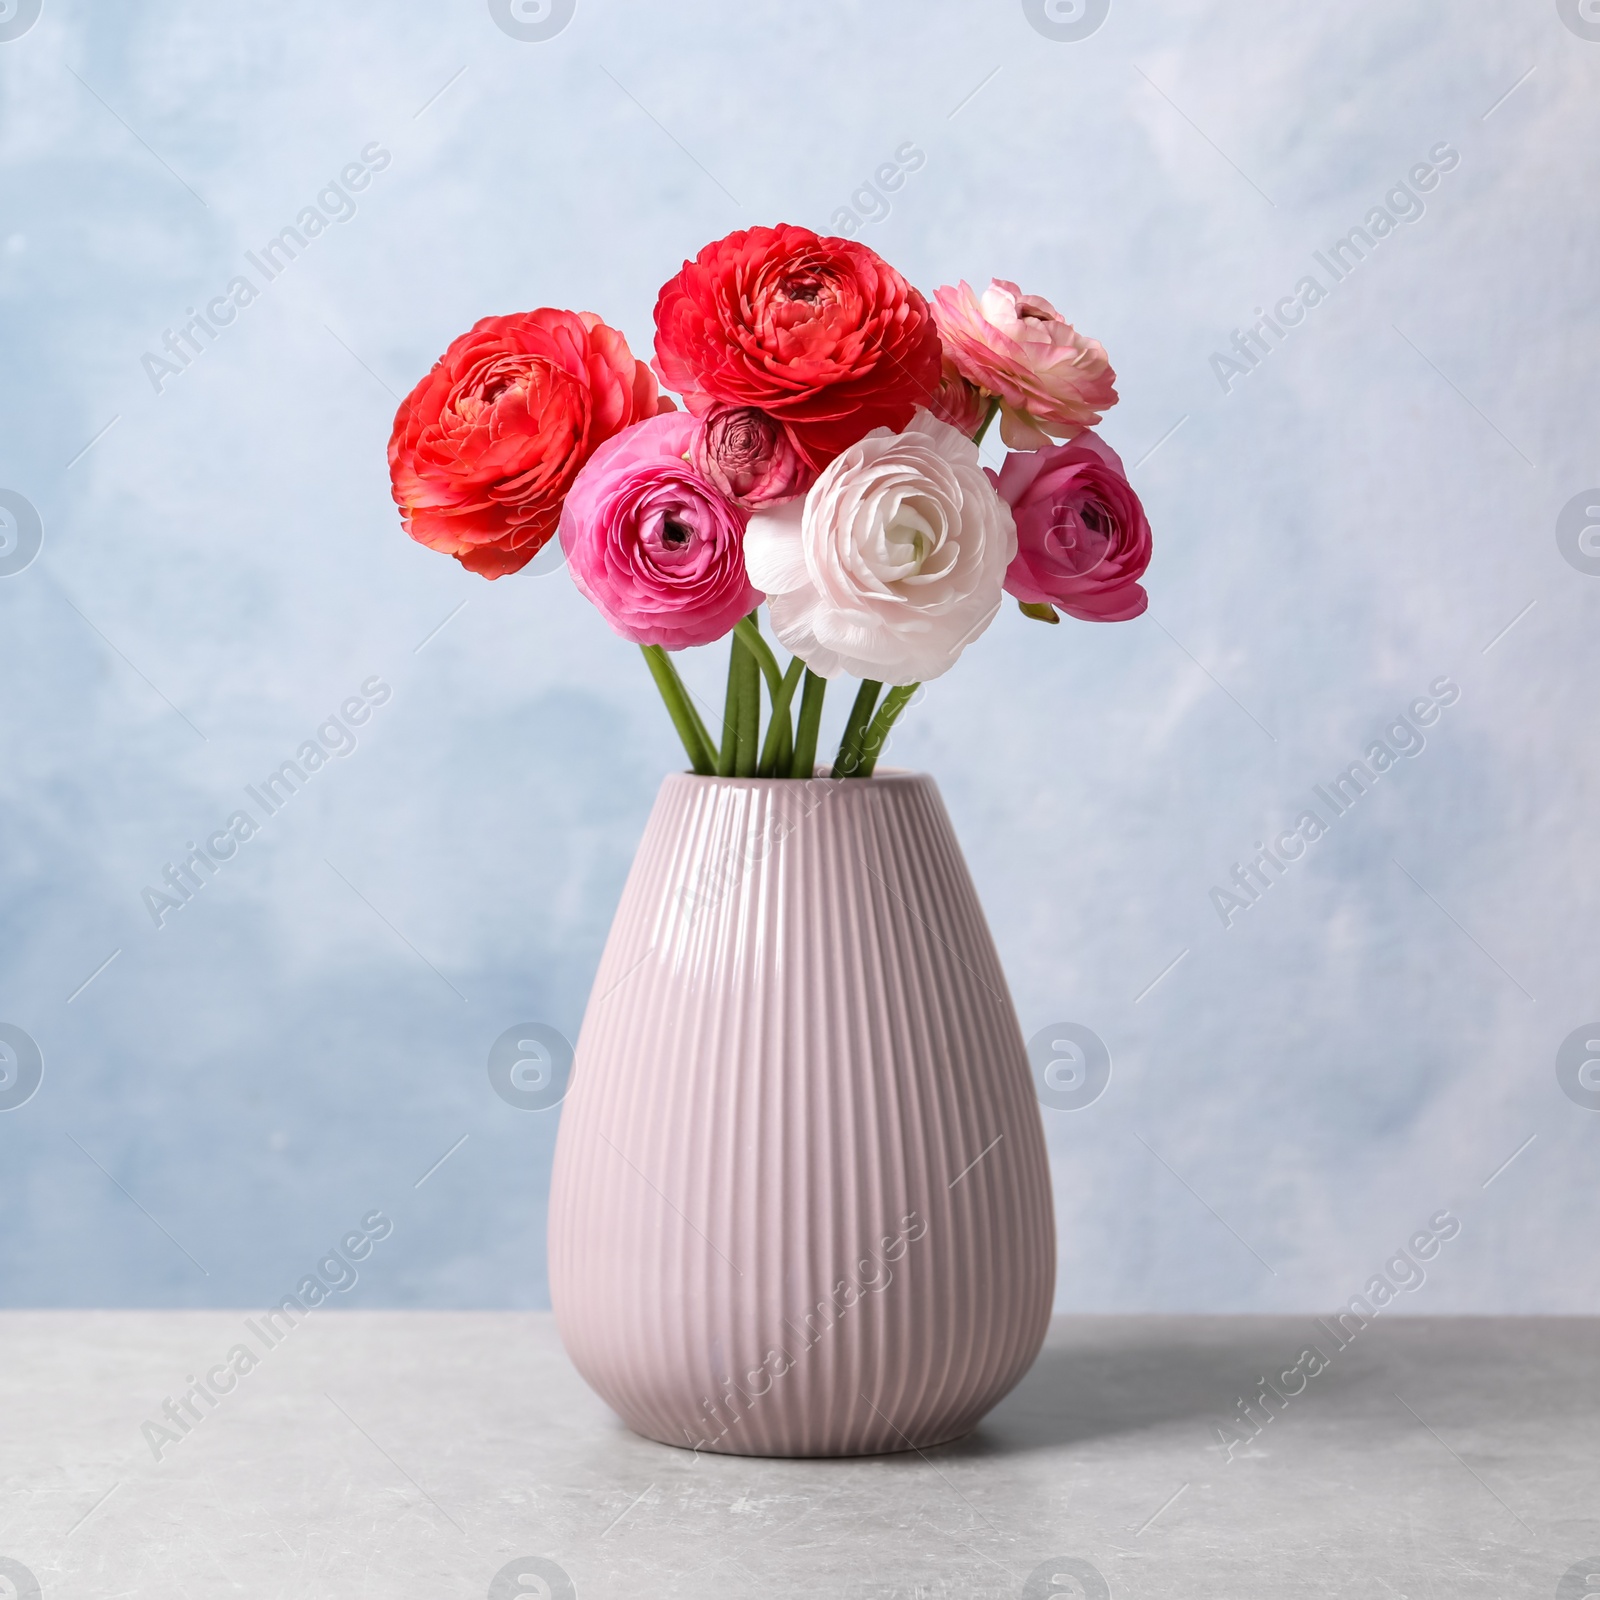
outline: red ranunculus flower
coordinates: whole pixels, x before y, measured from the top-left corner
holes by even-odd
[[[454,341],[397,411],[388,451],[393,493],[410,537],[490,579],[517,571],[536,555],[555,531],[567,490],[598,445],[634,422],[673,406],[659,396],[651,370],[632,355],[623,336],[591,313],[542,308],[530,312],[485,318]]]
[[[801,227],[785,225],[738,231],[706,247],[661,289],[656,306],[656,373],[700,417],[719,405],[759,408],[786,424],[801,454],[816,471],[877,426],[902,431],[918,405],[926,404],[940,381],[941,342],[922,295],[870,248],[841,238],[823,237]]]

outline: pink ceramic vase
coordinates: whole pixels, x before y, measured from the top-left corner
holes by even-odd
[[[827,1457],[931,1447],[969,1432],[1031,1365],[1045,1334],[1053,1297],[1055,1241],[1047,1157],[1024,1044],[991,936],[937,788],[926,775],[885,773],[868,780],[771,781],[671,775],[663,783],[615,917],[580,1035],[556,1148],[549,1223],[550,1289],[564,1346],[584,1378],[636,1432],[670,1444],[738,1454]]]

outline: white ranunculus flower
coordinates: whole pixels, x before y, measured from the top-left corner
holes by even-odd
[[[934,679],[949,669],[969,642],[985,630],[1001,607],[1003,578],[1018,549],[1012,514],[979,465],[978,449],[965,435],[921,409],[901,434],[878,428],[834,459],[805,497],[752,515],[744,543],[750,581],[766,594],[773,627],[781,643],[823,678],[846,674],[896,685]]]

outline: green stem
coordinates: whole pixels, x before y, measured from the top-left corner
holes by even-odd
[[[920,685],[912,684],[891,688],[871,721],[863,740],[861,764],[853,776],[865,778],[871,776],[877,759],[896,720]]]
[[[997,397],[992,397],[989,402],[982,421],[973,439],[974,445],[980,445],[999,410],[1001,405],[1001,400]]]
[[[683,691],[685,705],[714,771],[718,756],[718,747],[711,737],[692,694],[679,676],[677,680]]]
[[[814,775],[819,731],[827,680],[806,669],[801,705],[798,717],[794,751],[789,770],[790,777],[810,780]]]
[[[748,653],[736,632],[731,639],[721,747],[716,767],[717,775],[727,777],[734,776],[739,715],[740,661]]]
[[[787,715],[779,722],[779,744],[772,776],[788,776],[790,772],[793,752],[794,736],[791,717]]]
[[[688,756],[693,771],[700,775],[711,775],[715,767],[708,745],[683,685],[664,649],[659,646],[641,646],[642,653]]]
[[[671,653],[663,649],[662,658],[682,699],[682,703],[690,719],[709,762],[708,771],[714,772],[718,755],[718,747],[710,735],[705,722],[696,703],[696,698],[684,682],[673,661]]]
[[[862,762],[862,742],[882,685],[880,681],[867,679],[862,681],[848,718],[831,774],[834,778],[846,778],[856,774]]]
[[[783,675],[771,650],[760,631],[756,612],[739,619],[734,631],[754,655],[767,682],[769,691],[775,698],[779,691]]]
[[[774,693],[767,736],[762,748],[758,776],[765,778],[775,777],[781,771],[787,775],[788,769],[784,759],[787,746],[793,737],[789,709],[794,691],[799,682],[805,663],[797,656],[792,658]]]
[[[759,733],[761,702],[761,681],[757,655],[736,635],[738,688],[737,699],[734,775],[740,777],[755,777],[759,762]]]

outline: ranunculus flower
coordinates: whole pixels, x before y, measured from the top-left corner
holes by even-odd
[[[1147,569],[1152,551],[1151,531],[1143,507],[1127,480],[1120,458],[1094,433],[1086,430],[1070,442],[1033,452],[1009,454],[995,480],[999,493],[1012,508],[1017,530],[1017,551],[1005,577],[1005,590],[1024,603],[1052,605],[1081,620],[1124,621],[1144,613],[1149,599],[1138,581]]]
[[[536,555],[556,529],[564,498],[580,469],[602,441],[672,402],[660,398],[650,368],[633,357],[623,336],[591,313],[542,308],[530,312],[485,318],[456,340],[400,405],[388,447],[393,495],[410,536],[490,579],[517,571]]]
[[[962,375],[949,358],[945,356],[940,383],[927,408],[935,415],[969,437],[974,435],[982,423],[989,402],[984,392]]]
[[[940,346],[929,308],[920,293],[871,249],[857,242],[818,235],[798,226],[739,230],[707,246],[661,289],[656,308],[655,370],[697,416],[705,416],[717,405],[756,407],[786,422],[804,459],[818,470],[875,427],[903,428],[940,380]]]
[[[761,602],[747,575],[743,550],[745,515],[685,459],[699,425],[686,413],[674,412],[644,421],[602,444],[578,476],[567,497],[558,530],[570,573],[579,590],[599,609],[616,632],[635,643],[676,649],[715,642]]]
[[[1023,295],[1016,284],[997,279],[978,297],[966,282],[936,290],[933,311],[947,356],[967,379],[1002,399],[1001,437],[1012,449],[1040,449],[1055,439],[1068,439],[1100,421],[1102,412],[1116,403],[1115,376],[1101,344],[1080,334],[1042,297]]]
[[[922,409],[902,434],[879,428],[846,450],[826,469],[804,499],[753,515],[745,538],[746,560],[752,580],[766,592],[772,624],[780,641],[822,677],[848,674],[899,685],[940,676],[993,620],[1001,603],[1003,576],[1017,549],[1011,514],[979,464],[977,446],[959,432]]]
[[[753,407],[716,407],[705,416],[691,452],[692,462],[733,502],[749,512],[803,494],[817,475],[800,455],[784,423]]]

